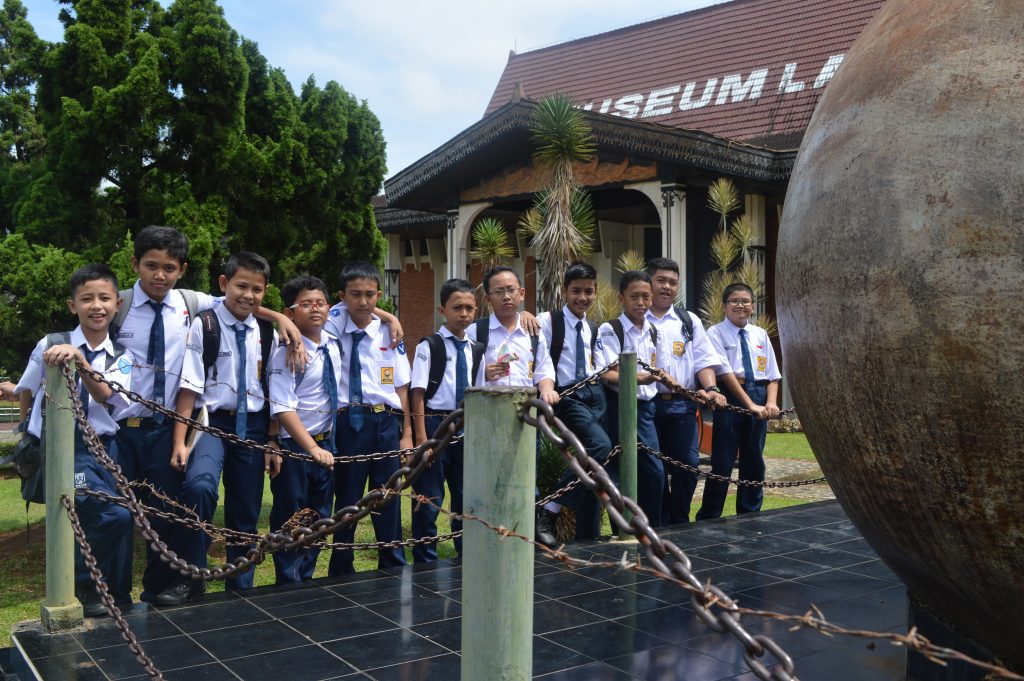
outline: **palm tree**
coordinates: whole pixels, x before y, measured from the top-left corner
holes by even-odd
[[[538,290],[541,307],[552,310],[557,306],[563,275],[568,264],[591,254],[595,223],[590,197],[574,179],[573,163],[590,161],[596,149],[589,126],[568,95],[560,93],[542,99],[538,104],[530,125],[531,136],[537,147],[534,156],[537,165],[549,172],[547,187],[537,195],[534,207],[523,216],[519,226],[534,236],[532,243],[538,255]]]
[[[481,218],[473,227],[472,236],[475,247],[469,253],[471,258],[479,261],[484,272],[497,265],[515,256],[515,251],[509,242],[508,234],[503,223],[495,218]],[[489,305],[487,297],[482,294],[482,286],[478,289],[479,311],[480,316],[488,315]]]

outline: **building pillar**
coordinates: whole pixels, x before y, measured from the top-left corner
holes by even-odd
[[[393,301],[395,308],[394,312],[396,316],[400,313],[400,275],[404,267],[404,249],[400,235],[389,233],[386,237],[388,246],[385,257],[385,264],[383,285],[384,289],[383,293]]]
[[[470,235],[473,223],[481,212],[493,205],[488,202],[461,205],[456,209],[449,210],[447,214],[447,235],[446,239],[447,267],[448,278],[466,278],[468,272]]]
[[[685,280],[687,273],[687,232],[685,184],[666,181],[651,181],[624,186],[624,188],[642,192],[658,210],[662,234],[662,255],[678,263],[681,270],[681,277]],[[687,286],[683,285],[680,292],[684,306],[688,304],[686,297]]]

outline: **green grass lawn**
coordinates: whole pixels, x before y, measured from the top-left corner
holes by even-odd
[[[38,617],[40,602],[44,595],[44,546],[41,521],[43,507],[32,504],[29,517],[34,521],[30,541],[26,541],[24,504],[21,500],[18,479],[0,479],[0,540],[0,624],[0,648],[10,646],[9,632],[16,622]],[[144,546],[136,535],[133,596],[137,599],[141,590],[141,576],[144,565]],[[269,559],[256,568],[254,580],[257,587],[274,583],[273,560]],[[363,551],[355,554],[356,571],[376,570],[376,551]],[[265,484],[259,530],[267,531],[272,500],[269,484]],[[764,510],[801,504],[798,500],[766,495],[764,501]],[[356,542],[374,542],[372,524],[365,518],[357,527]],[[403,536],[411,537],[411,500],[402,498]],[[329,553],[321,552],[315,577],[326,576]],[[438,553],[441,558],[453,557],[455,553],[451,541],[439,544]],[[224,558],[224,545],[214,544],[211,550],[211,565]],[[444,514],[439,514],[438,530],[441,534],[449,532],[449,520]],[[725,515],[733,515],[735,506],[732,494],[725,504]],[[214,581],[208,586],[211,592],[223,590],[223,583]],[[215,523],[223,526],[223,507],[216,512]],[[612,534],[606,515],[602,532],[606,535]],[[691,506],[691,517],[695,515],[699,504]],[[407,559],[412,562],[411,549],[406,549]]]
[[[765,458],[785,458],[815,461],[815,457],[803,433],[769,433],[766,439]]]

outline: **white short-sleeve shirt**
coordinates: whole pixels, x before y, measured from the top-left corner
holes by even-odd
[[[135,282],[131,306],[115,339],[119,343],[132,352],[136,365],[133,369],[132,383],[134,391],[147,398],[153,398],[155,369],[147,362],[150,336],[155,314],[151,306],[146,303],[152,299],[141,289],[141,283]],[[188,311],[183,297],[179,290],[173,288],[165,297],[161,308],[164,330],[164,369],[166,373],[163,401],[163,405],[173,409],[176,400],[189,326]],[[195,313],[217,306],[220,299],[201,292],[196,292],[199,306]],[[149,417],[153,411],[138,403],[132,403],[121,417]]]
[[[683,323],[673,307],[660,319],[649,310],[646,317],[658,330],[659,336],[664,336],[665,355],[662,359],[662,365],[668,372],[682,387],[692,390],[697,390],[701,388],[696,379],[697,372],[709,367],[714,369],[717,374],[724,361],[717,352],[701,322],[692,312],[683,311],[690,316],[693,329],[693,338],[687,342],[683,329]],[[668,388],[658,383],[657,388],[658,392],[671,392]]]
[[[446,326],[442,326],[437,333],[444,339],[446,360],[444,372],[436,393],[425,405],[428,409],[438,411],[449,411],[455,408],[455,391],[457,348],[454,343],[455,337]],[[425,339],[417,347],[412,368],[411,389],[426,389],[429,379],[430,363],[430,346]],[[466,358],[467,376],[470,385],[474,385],[474,378],[471,374],[472,370],[472,342],[467,336],[464,340],[468,341],[463,350]]]
[[[391,348],[391,337],[387,326],[381,323],[380,319],[373,316],[368,326],[363,330],[368,335],[360,342],[359,351],[362,404],[371,405],[384,404],[397,409],[403,408],[395,389],[409,384],[411,370],[403,343]],[[352,357],[352,333],[360,330],[349,316],[341,338],[343,353],[343,364],[340,381],[339,403],[343,408],[351,403],[349,384],[350,368]]]
[[[659,332],[656,343],[652,340],[650,331],[652,327],[651,322],[645,318],[639,328],[623,313],[619,318],[623,328],[623,342],[621,346],[610,323],[607,322],[601,325],[598,332],[601,345],[600,369],[619,359],[620,352],[634,352],[637,358],[656,368],[664,368],[661,363],[664,355],[664,340]],[[637,386],[637,398],[644,401],[652,399],[657,394],[657,383]],[[618,385],[609,385],[613,390],[618,391]],[[638,372],[643,373],[644,369],[638,367]]]
[[[327,332],[322,332],[319,345],[303,335],[307,356],[307,362],[302,373],[297,375],[287,369],[287,347],[280,346],[274,350],[269,363],[268,374],[268,384],[270,395],[270,412],[272,416],[285,412],[295,412],[309,434],[315,436],[330,429],[332,421],[331,404],[325,381],[333,380],[336,386],[340,407],[342,358],[338,339]],[[325,355],[329,355],[333,368],[333,374],[325,378]],[[292,437],[283,427],[281,433],[282,437]]]
[[[488,343],[477,373],[476,385],[529,386],[539,385],[542,380],[555,378],[547,343],[543,333],[538,336],[537,358],[533,356],[531,336],[522,327],[518,314],[515,328],[511,332],[506,329],[493,313],[489,318]],[[509,374],[495,381],[485,381],[485,365],[496,363],[502,355],[509,357]],[[472,324],[467,330],[467,336],[476,341],[476,325]]]
[[[113,362],[115,350],[109,336],[97,347],[90,346],[86,340],[80,325],[71,333],[70,344],[82,350],[100,350],[90,364],[94,370],[103,373],[106,379],[127,389],[132,390],[132,367],[134,363],[131,351],[126,349],[117,360]],[[44,336],[35,346],[23,375],[14,392],[29,391],[34,397],[33,407],[29,419],[28,432],[36,437],[40,436],[44,406],[45,391],[41,389],[45,380],[45,367],[42,356],[47,348],[47,340]],[[106,404],[101,404],[89,397],[88,417],[97,433],[102,436],[113,435],[118,429],[116,421],[122,417],[131,403],[120,393],[114,392]],[[81,389],[81,378],[75,388]]]
[[[585,318],[579,320],[566,304],[559,312],[545,312],[538,315],[538,320],[541,327],[541,331],[550,349],[553,337],[552,314],[562,314],[565,321],[565,335],[558,366],[554,368],[557,377],[556,385],[564,387],[574,385],[578,380],[575,375],[576,355],[576,324],[582,321],[581,334],[583,338],[584,360],[588,376],[594,372],[596,364],[592,349],[592,333],[590,327]]]
[[[766,330],[749,323],[744,328],[747,332],[747,343],[754,375],[753,380],[780,380],[781,376],[770,339]],[[730,320],[726,319],[708,329],[708,335],[726,364],[719,370],[718,374],[732,372],[739,378],[750,379],[745,377],[739,333],[740,327],[735,326]]]
[[[263,409],[265,402],[262,386],[259,378],[262,358],[260,334],[257,321],[251,314],[244,320],[240,321],[223,305],[218,305],[214,310],[220,325],[220,340],[217,358],[207,377],[203,363],[203,320],[197,317],[193,322],[189,331],[182,369],[181,388],[190,390],[200,395],[196,406],[204,405],[211,411],[236,409],[238,405],[237,369],[239,364],[235,328],[239,323],[245,327],[246,368],[244,390],[247,396],[247,412],[255,413]],[[277,347],[278,338],[275,330],[272,342]]]

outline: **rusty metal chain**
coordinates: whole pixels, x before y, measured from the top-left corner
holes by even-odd
[[[700,477],[736,485],[757,488],[791,488],[828,482],[824,476],[810,479],[791,481],[762,481],[738,479],[709,472],[677,460],[642,443],[638,443],[638,449],[645,451],[673,466]]]
[[[85,366],[78,366],[79,371],[104,384],[132,401],[139,403],[154,411],[162,414],[172,420],[237,445],[243,445],[254,450],[276,455],[280,455],[308,462],[315,462],[310,454],[292,452],[285,448],[280,449],[248,439],[242,439],[236,434],[223,431],[215,427],[204,425],[190,418],[180,415],[175,411],[146,398],[141,395],[107,379],[102,373]],[[333,462],[343,464],[375,461],[397,457],[407,456],[413,453],[417,448],[403,449],[359,455],[335,456]],[[454,441],[462,440],[462,436],[458,435]]]
[[[755,416],[753,412],[745,408],[730,404],[718,405],[703,397],[696,391],[686,389],[664,376],[663,371],[652,366],[638,357],[637,362],[638,366],[646,371],[655,375],[657,382],[663,385],[673,393],[682,395],[688,400],[700,405],[719,411],[728,411],[749,416]],[[794,408],[781,410],[778,416],[772,418],[779,419],[784,416],[797,413]]]
[[[189,563],[170,550],[151,526],[145,512],[120,468],[107,454],[95,430],[86,417],[75,384],[74,370],[70,361],[63,365],[62,369],[72,402],[72,410],[90,452],[113,476],[116,489],[128,500],[128,508],[143,536],[150,545],[173,570],[185,576],[206,581],[223,578],[249,569],[262,562],[268,552],[303,548],[342,528],[352,525],[397,497],[400,492],[411,485],[419,476],[443,451],[462,428],[464,413],[462,409],[455,410],[443,419],[433,436],[413,449],[402,465],[392,474],[381,488],[372,489],[355,503],[338,510],[331,516],[320,519],[308,526],[298,527],[288,532],[268,532],[242,556],[214,568],[202,567]]]
[[[615,525],[627,528],[645,548],[649,559],[657,571],[670,575],[691,587],[691,603],[698,618],[711,629],[720,633],[730,632],[743,647],[744,656],[755,675],[764,680],[794,681],[794,665],[791,657],[769,638],[763,635],[752,635],[742,626],[737,604],[719,588],[710,583],[702,583],[691,570],[692,563],[683,551],[672,542],[659,537],[642,510],[636,502],[622,495],[600,463],[588,455],[576,435],[560,420],[555,417],[553,409],[543,400],[532,398],[525,402],[522,417],[525,422],[535,426],[558,447],[579,480],[596,494]],[[780,666],[769,671],[760,661],[767,651],[773,654]],[[666,564],[665,558],[672,558],[671,566]],[[711,607],[717,605],[719,610],[712,612]]]
[[[163,681],[163,675],[149,658],[133,633],[111,594],[88,541],[78,515],[71,500],[67,495],[62,495],[60,500],[63,505],[84,560],[85,565],[88,569],[95,588],[108,612],[121,632],[131,651],[150,677],[157,681]]]

